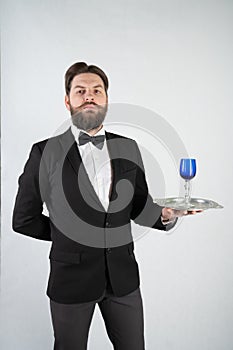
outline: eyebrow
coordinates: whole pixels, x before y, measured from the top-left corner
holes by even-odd
[[[77,85],[73,88],[75,89],[76,88],[80,88],[85,89],[86,87],[85,86]],[[96,85],[92,88],[102,88],[103,90],[103,86],[99,84],[97,85]]]

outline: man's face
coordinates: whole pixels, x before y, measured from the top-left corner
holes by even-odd
[[[65,103],[67,108],[71,114],[73,124],[79,128],[88,131],[92,129],[98,128],[103,122],[105,118],[107,111],[107,97],[102,79],[96,74],[90,73],[83,73],[74,77],[71,83],[71,87],[69,96],[65,95]]]

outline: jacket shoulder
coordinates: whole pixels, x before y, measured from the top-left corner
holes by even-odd
[[[69,131],[69,129],[64,132],[58,135],[50,137],[46,139],[35,142],[32,146],[32,148],[36,148],[40,150],[40,151],[42,154],[47,144],[54,145],[58,144],[58,141],[62,139]]]
[[[112,139],[116,138],[119,139],[126,140],[134,144],[136,144],[136,141],[134,139],[124,136],[123,135],[110,132],[106,131],[107,134],[109,138],[114,138]]]

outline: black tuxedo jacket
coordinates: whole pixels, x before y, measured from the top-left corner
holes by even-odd
[[[105,287],[107,270],[113,291],[116,296],[123,296],[135,290],[139,285],[139,278],[138,267],[134,254],[134,247],[131,232],[131,219],[141,225],[167,231],[175,225],[165,225],[161,223],[161,207],[154,203],[149,195],[142,161],[139,149],[135,141],[122,136],[106,132],[106,138],[112,169],[112,183],[109,198],[109,206],[107,212],[103,207],[88,177],[72,133],[69,128],[65,133],[37,143],[32,146],[29,158],[19,179],[19,186],[13,214],[13,229],[17,232],[41,240],[53,241],[49,257],[51,267],[47,291],[47,295],[54,301],[62,303],[76,303],[94,300],[101,296]],[[49,217],[43,214],[43,202],[48,207]]]

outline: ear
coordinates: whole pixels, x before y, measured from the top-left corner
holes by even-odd
[[[65,97],[65,103],[66,107],[70,112],[70,103],[69,98],[66,94]]]

